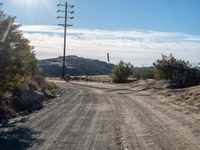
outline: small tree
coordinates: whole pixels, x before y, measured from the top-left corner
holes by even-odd
[[[1,21],[0,22],[0,39],[1,37],[0,46],[0,90],[12,89],[18,87],[27,82],[30,78],[38,73],[38,64],[33,51],[33,47],[29,45],[30,42],[26,39],[24,38],[22,33],[19,29],[19,25],[12,24],[9,28],[9,30],[7,30],[8,23],[12,20],[14,23],[14,18],[10,17],[8,17]],[[5,33],[6,31],[7,33],[6,37],[2,42],[2,37],[4,37]]]
[[[112,81],[118,83],[125,82],[130,75],[131,75],[133,67],[130,63],[126,63],[122,61],[120,61],[119,64],[118,64],[113,68],[111,78],[112,76]]]

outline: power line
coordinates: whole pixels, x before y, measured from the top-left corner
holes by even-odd
[[[73,26],[72,24],[68,24],[68,19],[72,20],[73,19],[75,18],[72,16],[68,16],[74,14],[74,11],[72,9],[76,6],[72,5],[69,5],[67,1],[65,4],[58,4],[57,7],[61,7],[62,8],[58,10],[57,13],[65,14],[63,15],[65,16],[58,15],[57,19],[64,19],[64,24],[58,24],[59,26],[63,26],[64,28],[64,43],[63,58],[63,67],[62,76],[64,79],[65,75],[65,70],[66,66],[65,68],[66,58],[66,41],[67,27]],[[63,9],[64,7],[64,11]]]

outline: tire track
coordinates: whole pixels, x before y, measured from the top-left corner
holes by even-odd
[[[74,106],[76,106],[77,103],[79,103],[78,98],[80,95],[80,93],[76,94],[78,95],[72,95],[68,98],[70,99],[65,99],[65,103],[60,104],[58,107],[54,108],[51,109],[50,112],[43,114],[43,116],[37,121],[33,122],[31,121],[30,123],[30,127],[40,131],[41,130],[46,128],[47,129],[55,123],[56,123],[56,119],[57,120],[61,117],[66,113],[71,110]]]
[[[49,118],[50,116],[52,117],[57,113],[55,112],[59,112],[62,109],[68,104],[72,104],[70,103],[75,99],[73,98],[78,98],[74,96],[80,95],[78,91],[77,94],[74,90],[74,92],[71,93],[73,94],[70,94],[65,97],[63,96],[58,99],[59,98],[54,99],[55,103],[53,103],[47,108],[41,111],[35,113],[31,116],[30,116],[29,120],[30,120],[28,125],[29,125],[33,128],[35,127],[42,122],[43,122]]]
[[[61,134],[66,126],[66,124],[68,124],[75,116],[74,114],[76,113],[77,109],[81,106],[83,97],[81,95],[78,100],[80,101],[76,106],[69,108],[71,109],[66,109],[69,111],[63,112],[65,113],[60,112],[62,115],[57,118],[55,118],[57,119],[53,121],[55,122],[54,124],[49,126],[49,127],[43,129],[45,132],[38,138],[41,139],[45,139],[45,142],[40,145],[36,145],[34,149],[42,149],[40,150],[48,149],[53,143],[54,145],[54,141],[56,141],[58,136]]]
[[[68,122],[60,135],[59,135],[54,143],[49,149],[72,149],[74,145],[78,144],[80,144],[75,142],[81,142],[76,140],[73,141],[74,138],[78,138],[76,137],[81,134],[77,134],[77,132],[81,132],[81,126],[84,125],[84,120],[89,113],[91,113],[92,109],[92,106],[93,100],[83,95],[83,98],[82,105],[78,107],[76,113],[75,112],[73,119]],[[83,133],[82,131],[82,133],[81,136]]]
[[[184,148],[184,145],[188,145],[187,148],[190,144],[190,146],[195,145],[189,149],[200,149],[200,142],[200,141],[196,138],[200,136],[195,137],[193,133],[191,133],[195,130],[196,130],[200,129],[200,124],[198,123],[197,123],[184,114],[179,112],[174,111],[174,110],[169,108],[170,111],[163,111],[159,105],[155,104],[153,106],[153,103],[149,101],[147,102],[143,100],[139,102],[137,96],[135,100],[136,101],[141,104],[139,105],[142,106],[143,106],[145,110],[151,110],[151,113],[155,116],[161,121],[158,122],[162,122],[165,123],[165,128],[166,126],[172,130],[171,134],[172,133],[176,133],[174,137],[178,138],[177,139],[177,143],[184,143],[183,146]],[[183,149],[180,145],[178,146],[182,149]],[[188,126],[189,124],[189,128],[188,130]],[[188,142],[183,142],[186,141]],[[191,140],[192,138],[192,142]],[[198,144],[199,146],[197,146]],[[180,115],[177,115],[178,114]]]
[[[153,109],[148,108],[138,102],[141,99],[137,98],[137,100],[133,99],[127,98],[126,103],[127,101],[127,106],[132,106],[132,110],[135,110],[134,113],[137,117],[137,118],[145,128],[151,136],[151,139],[154,139],[154,144],[158,144],[156,145],[160,147],[160,149],[193,149],[195,150],[199,148],[196,144],[192,143],[189,139],[185,139],[181,132],[177,132],[177,130],[179,130],[177,126],[170,125],[164,116],[161,116],[158,112],[156,113],[152,113]],[[183,127],[182,130],[183,133],[185,131]]]
[[[57,82],[57,84],[65,90],[62,96],[47,104],[45,109],[39,111],[27,117],[28,119],[28,123],[20,123],[19,126],[25,126],[37,132],[33,138],[43,142],[37,143],[38,142],[33,143],[30,149],[45,150],[67,150],[97,150],[101,149],[105,150],[109,149],[118,150],[169,150],[200,150],[200,144],[200,125],[197,115],[187,114],[178,111],[167,102],[160,100],[161,96],[144,96],[144,90],[142,95],[139,91],[133,95],[120,93],[114,89],[119,89],[116,85],[108,86],[112,92],[107,92],[102,88],[98,88],[98,84],[92,83],[93,87],[86,87],[64,82]]]

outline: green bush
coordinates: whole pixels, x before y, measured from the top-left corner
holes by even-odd
[[[23,84],[28,82],[31,77],[36,75],[37,74],[39,69],[37,60],[36,60],[34,52],[32,51],[33,49],[34,48],[29,45],[30,42],[26,39],[24,38],[22,33],[19,29],[19,25],[12,24],[9,29],[8,26],[12,20],[14,23],[14,18],[10,17],[6,18],[2,21],[0,21],[0,92],[6,90],[8,90],[16,88],[22,86]],[[5,33],[7,29],[9,31],[4,41],[2,41],[2,37],[6,34]]]
[[[163,55],[162,58],[163,59],[157,60],[154,64],[154,65],[156,69],[155,77],[159,79],[164,79],[171,80],[174,84],[175,82],[175,86],[179,87],[183,87],[192,85],[199,84],[200,80],[200,72],[197,68],[193,68],[191,64],[190,66],[190,63],[183,60],[179,60],[172,56],[173,55],[167,56]]]
[[[130,75],[131,75],[133,67],[130,63],[126,63],[122,61],[120,61],[119,64],[118,64],[113,68],[111,76],[112,77],[112,81],[116,83],[118,83],[125,82]]]
[[[142,67],[140,68],[134,68],[133,70],[132,77],[139,79],[141,78],[144,79],[153,79],[155,74],[155,69],[152,67]]]

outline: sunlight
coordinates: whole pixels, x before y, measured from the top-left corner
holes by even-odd
[[[24,6],[29,8],[33,6],[38,5],[42,3],[46,3],[48,1],[46,0],[19,0],[15,1],[17,0],[12,0],[14,4],[15,3],[17,5]]]

